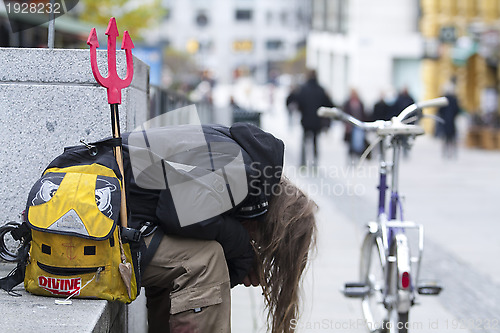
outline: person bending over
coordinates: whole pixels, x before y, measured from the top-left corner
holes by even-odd
[[[146,189],[132,171],[134,150],[129,134],[124,136],[126,186],[128,193],[129,224],[139,228],[150,224],[156,226],[144,240],[148,248],[145,254],[147,266],[142,268],[142,283],[146,290],[149,332],[230,332],[230,289],[238,284],[261,286],[267,311],[268,328],[272,333],[293,332],[291,322],[299,317],[299,294],[302,276],[315,242],[316,227],[315,220],[316,204],[302,191],[282,175],[284,148],[282,141],[252,125],[238,123],[229,128],[221,126],[181,126],[158,129],[149,141],[157,145],[159,137],[175,163],[161,163],[167,183],[164,189]],[[215,216],[209,216],[197,223],[184,225],[182,216],[183,212],[199,214],[200,203],[218,196],[217,191],[223,192],[226,187],[231,198],[231,208]],[[226,151],[243,158],[246,177],[238,186],[248,188],[248,193],[239,204],[234,198],[240,192],[231,181],[230,165],[221,162]],[[178,173],[200,185],[182,200],[176,197],[174,182],[169,172]],[[220,170],[226,182],[223,187],[205,181],[202,176]],[[205,143],[193,147],[194,137],[201,133]],[[171,165],[183,165],[174,170]]]

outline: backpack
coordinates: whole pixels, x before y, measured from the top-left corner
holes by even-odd
[[[25,290],[38,296],[93,298],[129,303],[136,298],[140,290],[140,278],[141,236],[139,231],[121,227],[119,221],[121,198],[122,177],[113,154],[113,147],[122,143],[120,139],[109,139],[95,143],[65,148],[64,153],[51,162],[29,193],[25,215],[25,224],[31,232],[28,257],[20,260],[26,262],[24,281]],[[130,267],[128,276],[122,277],[124,265]],[[18,269],[24,267],[18,264]]]

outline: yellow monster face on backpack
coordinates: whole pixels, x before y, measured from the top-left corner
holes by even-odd
[[[121,257],[117,223],[120,209],[120,182],[112,170],[98,165],[86,165],[83,173],[79,165],[62,169],[49,169],[34,185],[28,197],[27,219],[32,232],[32,240],[30,250],[30,260],[26,270],[25,288],[32,293],[50,296],[67,296],[99,298],[128,302],[132,301],[119,274],[118,266],[121,261]],[[124,254],[129,258],[130,252],[128,244],[124,244],[127,248]],[[89,168],[96,168],[95,172],[89,172]]]
[[[33,187],[29,200],[30,205],[28,218],[30,223],[34,228],[41,228],[50,232],[65,234],[72,234],[96,239],[101,239],[109,234],[115,225],[118,218],[120,201],[119,189],[120,184],[117,178],[78,173],[46,173]],[[96,224],[96,220],[101,221]]]

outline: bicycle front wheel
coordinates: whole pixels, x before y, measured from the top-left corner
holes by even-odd
[[[363,243],[361,252],[360,281],[370,288],[367,295],[362,298],[362,307],[364,318],[370,332],[387,332],[389,314],[384,302],[386,290],[385,291],[386,279],[385,275],[386,259],[382,239],[372,234],[368,234]]]

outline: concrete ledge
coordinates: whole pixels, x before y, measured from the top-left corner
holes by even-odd
[[[100,87],[94,78],[90,66],[90,51],[87,49],[78,50],[56,49],[32,49],[0,48],[0,58],[2,61],[0,75],[0,82],[7,83],[44,84],[81,85],[91,85],[96,87]],[[134,57],[134,75],[130,87],[139,89],[143,91],[147,91],[149,84],[149,67]],[[107,64],[107,51],[103,50],[97,50],[97,57],[98,67],[102,76],[106,77],[108,73]],[[117,72],[120,77],[124,78],[126,74],[126,59],[124,51],[117,51]]]
[[[126,332],[126,305],[116,302],[112,303],[104,300],[73,299],[72,305],[55,305],[55,298],[32,295],[26,292],[22,284],[14,288],[15,292],[22,296],[17,297],[0,290],[0,326],[4,332],[20,332],[56,333],[60,332],[85,333],[117,333]],[[16,265],[9,263],[0,263],[0,277],[6,276]]]

